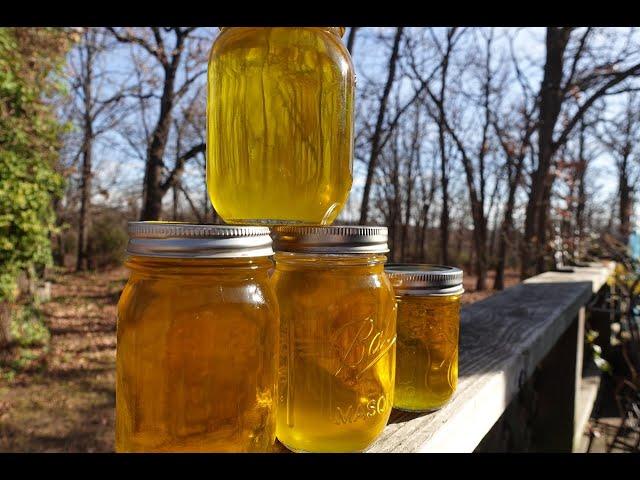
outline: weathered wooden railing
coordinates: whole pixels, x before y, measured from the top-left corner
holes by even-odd
[[[591,296],[602,288],[612,271],[614,263],[575,268],[573,272],[548,272],[529,279],[524,283],[463,308],[461,320],[459,378],[458,389],[453,399],[441,410],[428,414],[411,414],[393,411],[389,424],[380,438],[369,448],[369,452],[461,452],[484,451],[572,451],[589,416],[598,385],[592,378],[583,378],[583,358],[585,307]]]

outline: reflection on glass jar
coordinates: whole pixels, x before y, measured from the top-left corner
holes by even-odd
[[[275,410],[277,363],[278,312],[276,299],[268,278],[272,251],[268,229],[259,227],[239,228],[199,225],[135,222],[130,225],[129,257],[127,263],[131,275],[118,304],[116,414],[116,450],[120,452],[221,451],[244,452],[269,451],[275,440]]]
[[[275,229],[276,267],[273,280],[281,311],[281,334],[277,436],[284,445],[295,451],[322,452],[362,451],[381,433],[389,417],[393,401],[395,361],[396,311],[392,288],[384,272],[386,245],[386,228],[355,227],[283,227]]]
[[[222,29],[212,48],[209,63],[207,113],[207,181],[209,196],[218,214],[228,223],[251,224],[331,224],[341,210],[349,194],[352,182],[354,74],[351,59],[340,38],[345,29],[334,27],[235,27]]]
[[[456,389],[458,377],[458,356],[460,309],[460,302],[463,291],[462,284],[462,271],[456,268],[433,265],[398,265],[387,265],[386,271],[395,289],[398,306],[397,328],[398,342],[394,407],[398,409],[412,411],[426,411],[438,409],[449,401]]]

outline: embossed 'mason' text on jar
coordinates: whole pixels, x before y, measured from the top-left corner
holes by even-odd
[[[384,272],[387,248],[387,229],[383,227],[278,227],[274,229],[276,268],[272,278],[279,301],[281,314],[281,334],[277,436],[284,445],[295,451],[322,452],[361,451],[373,442],[386,425],[393,403],[396,327],[396,310],[392,287]]]
[[[116,395],[116,451],[121,452],[166,452],[179,451],[258,452],[269,451],[275,440],[275,411],[278,350],[278,306],[268,276],[271,267],[272,241],[267,227],[237,227],[155,222],[132,222],[129,227],[128,259],[126,264],[132,273],[118,303]]]
[[[463,272],[458,268],[436,265],[414,264],[389,264],[385,269],[395,289],[398,306],[397,327],[398,340],[394,406],[398,409],[412,411],[428,411],[440,408],[451,398],[457,386],[458,374],[458,355],[460,312],[460,301],[463,290]]]
[[[210,199],[217,212],[227,223],[244,224],[331,224],[344,206],[352,184],[352,172],[355,76],[350,56],[341,39],[344,27],[224,27],[213,44],[209,61],[207,111],[207,182]]]

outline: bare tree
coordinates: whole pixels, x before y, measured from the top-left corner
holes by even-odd
[[[144,179],[144,194],[141,220],[158,220],[162,213],[162,200],[165,195],[178,181],[187,162],[205,151],[204,142],[184,147],[184,151],[177,155],[172,168],[168,169],[165,160],[165,153],[169,139],[175,107],[197,82],[207,71],[206,53],[210,44],[210,38],[201,38],[196,35],[197,27],[156,27],[133,29],[128,28],[120,29],[109,27],[109,30],[118,41],[142,50],[161,72],[161,81],[159,98],[156,106],[157,115],[146,140],[146,163]]]
[[[84,29],[80,41],[72,53],[68,64],[72,93],[71,119],[76,123],[81,136],[81,144],[75,156],[82,158],[80,177],[80,209],[78,218],[76,270],[85,270],[88,266],[88,244],[87,234],[90,218],[92,188],[94,144],[98,137],[116,127],[123,113],[121,107],[127,94],[126,85],[110,77],[110,73],[102,61],[105,55],[109,53],[112,47],[109,39],[101,29],[91,27]]]
[[[422,262],[426,261],[425,243],[426,243],[427,232],[430,225],[429,221],[431,208],[434,202],[435,195],[437,191],[437,186],[436,181],[437,177],[436,172],[436,161],[437,157],[434,154],[430,170],[430,174],[427,179],[426,172],[422,168],[419,172],[419,176],[421,199],[420,211],[417,222],[418,234],[418,247],[419,245],[418,259]]]
[[[424,65],[417,59],[416,50],[423,47],[422,42],[408,45],[409,68],[414,79],[418,81],[419,86],[416,90],[416,94],[421,96],[435,74],[439,73],[439,88],[436,95],[429,89],[430,94],[443,109],[427,110],[438,127],[438,141],[440,161],[440,187],[442,207],[440,211],[440,233],[441,263],[450,264],[449,247],[450,226],[449,163],[449,149],[447,145],[447,132],[444,120],[444,113],[447,103],[446,99],[449,88],[448,79],[450,61],[455,45],[461,37],[464,29],[460,30],[456,27],[446,29],[444,42],[439,39],[433,29],[429,29],[428,33],[439,57],[435,67],[428,76],[423,75]]]
[[[449,231],[450,227],[449,210],[449,160],[447,155],[446,142],[446,131],[444,123],[445,99],[447,88],[447,77],[450,58],[455,42],[455,35],[458,28],[454,27],[447,30],[446,43],[443,51],[440,72],[441,77],[439,94],[436,101],[443,107],[438,112],[438,142],[440,154],[440,168],[441,190],[442,205],[440,222],[441,244],[441,255],[443,264],[449,265]]]
[[[612,46],[606,45],[597,52],[600,57],[594,62],[595,48],[593,44],[594,28],[579,29],[571,27],[548,27],[546,31],[546,56],[538,98],[539,109],[537,166],[532,176],[530,193],[527,207],[521,261],[521,276],[525,278],[535,271],[539,273],[545,270],[545,257],[547,222],[554,177],[552,171],[554,155],[567,141],[580,121],[598,99],[625,91],[626,87],[624,83],[627,79],[640,75],[640,62],[638,58],[638,44],[632,40],[634,33],[632,29],[627,35],[628,39],[619,51],[610,51]],[[575,106],[568,98],[584,98],[570,111],[565,106]],[[564,120],[557,125],[562,113]]]
[[[370,140],[371,144],[369,158],[367,164],[367,174],[364,186],[360,212],[360,225],[367,224],[369,211],[369,200],[372,182],[377,165],[378,157],[380,153],[381,139],[389,94],[394,82],[399,55],[399,49],[404,27],[397,27],[388,63],[387,76],[380,101],[374,130]]]
[[[420,163],[420,146],[421,134],[420,109],[415,107],[415,114],[413,122],[414,126],[411,136],[410,146],[404,150],[408,150],[407,167],[405,183],[406,185],[406,190],[404,202],[404,216],[401,235],[401,260],[406,262],[407,254],[408,232],[412,217],[413,199],[415,179],[415,169],[419,167]]]
[[[640,147],[637,143],[640,139],[640,102],[637,95],[633,92],[626,95],[625,102],[621,112],[618,116],[603,122],[599,138],[601,143],[606,146],[609,152],[614,158],[618,182],[618,211],[619,233],[622,241],[627,244],[632,230],[631,220],[634,209],[635,196],[637,191],[637,186],[640,181]]]
[[[486,286],[486,278],[488,265],[487,252],[487,219],[486,214],[487,200],[486,196],[487,180],[487,157],[490,150],[490,143],[489,139],[491,120],[491,97],[494,88],[493,84],[494,70],[491,65],[491,58],[493,35],[493,30],[489,29],[485,37],[485,54],[482,68],[481,91],[478,101],[482,118],[480,125],[480,136],[476,150],[472,152],[469,142],[463,140],[460,126],[455,127],[452,123],[454,120],[443,101],[443,91],[438,95],[427,85],[426,91],[437,112],[433,116],[452,140],[460,157],[464,170],[470,202],[471,214],[474,226],[473,233],[473,240],[475,259],[475,268],[477,276],[476,290],[484,290]],[[445,50],[446,57],[451,54],[451,50]],[[443,201],[443,210],[447,202]]]
[[[502,114],[498,111],[494,112],[491,122],[505,159],[504,166],[506,173],[507,194],[503,209],[504,213],[500,227],[494,284],[494,289],[499,290],[505,289],[504,278],[508,252],[513,241],[514,231],[514,218],[516,198],[523,179],[525,163],[527,156],[531,151],[531,140],[537,128],[537,121],[535,116],[537,105],[536,101],[514,54],[513,38],[509,45],[515,76],[515,82],[518,86],[520,94],[520,99],[517,104],[510,106],[508,113]]]

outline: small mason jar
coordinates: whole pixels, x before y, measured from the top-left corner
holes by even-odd
[[[269,451],[275,440],[275,407],[277,382],[278,306],[267,274],[271,267],[272,241],[266,227],[237,227],[154,222],[134,222],[129,224],[128,258],[126,264],[132,273],[118,303],[116,395],[116,448],[117,452],[204,451],[256,452]]]
[[[395,289],[398,307],[397,328],[398,340],[394,407],[408,411],[429,411],[438,409],[448,402],[456,389],[458,377],[458,354],[461,296],[464,291],[462,283],[464,273],[460,269],[446,266],[417,264],[388,264],[385,269]]]
[[[396,308],[392,287],[384,272],[387,248],[387,227],[276,227],[273,232],[276,266],[272,279],[279,302],[281,315],[279,387],[279,396],[276,433],[279,441],[291,450],[311,452],[344,452],[363,451],[382,432],[392,409],[395,368]]]
[[[224,27],[214,42],[210,54],[208,75],[207,122],[207,182],[210,199],[217,212],[229,224],[303,224],[310,225],[331,224],[344,206],[352,184],[352,174],[355,74],[350,56],[341,39],[345,27]]]

